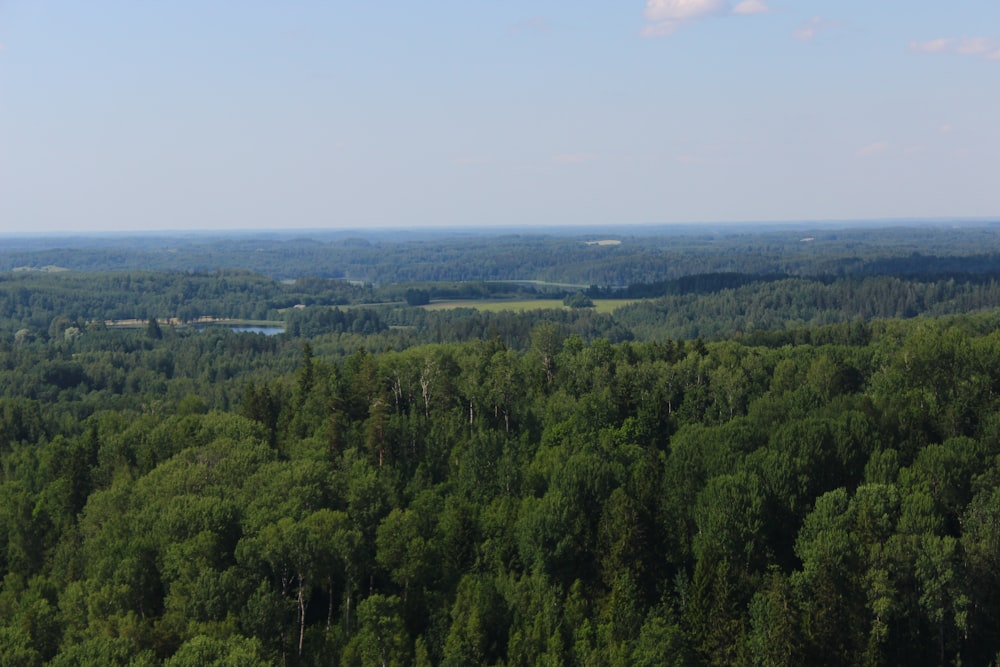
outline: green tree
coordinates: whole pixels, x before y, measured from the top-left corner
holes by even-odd
[[[401,602],[398,597],[373,594],[363,600],[358,606],[358,632],[354,635],[345,649],[342,661],[343,666],[380,665],[384,667],[401,667],[410,663],[411,653],[410,642],[400,612]]]
[[[634,667],[693,667],[699,664],[696,653],[690,644],[690,640],[681,625],[674,618],[669,608],[657,607],[649,612],[641,628],[631,656]]]
[[[995,466],[989,473],[983,475],[982,486],[965,510],[961,543],[966,569],[966,583],[969,597],[968,612],[968,650],[962,653],[973,660],[988,661],[1000,648],[996,639],[1000,634],[1000,488],[995,484],[997,471]]]
[[[403,588],[402,600],[406,605],[411,584],[425,584],[439,558],[431,530],[434,528],[429,522],[429,517],[422,517],[413,509],[402,510],[396,507],[382,521],[377,529],[376,540],[376,559],[380,565],[386,569],[395,583]]]
[[[964,638],[968,632],[968,614],[969,598],[964,585],[966,578],[960,553],[958,540],[949,536],[926,535],[921,541],[921,547],[915,566],[916,575],[920,585],[920,605],[935,633],[939,664],[945,664],[946,657],[958,654]]]
[[[806,518],[795,544],[795,552],[802,562],[802,570],[793,574],[792,583],[796,590],[803,621],[803,634],[807,642],[807,659],[811,662],[827,662],[837,664],[859,664],[863,650],[857,629],[865,626],[865,598],[860,586],[857,546],[850,536],[851,523],[848,495],[844,489],[837,489],[819,497],[813,510]]]
[[[507,640],[506,633],[508,622],[505,603],[489,578],[465,575],[459,584],[451,614],[451,624],[444,646],[443,667],[458,667],[474,664],[495,664],[502,656]]]
[[[794,592],[787,578],[774,568],[769,572],[762,585],[752,598],[749,609],[750,623],[751,628],[748,639],[750,651],[754,664],[764,667],[785,667],[803,664],[805,657],[802,652],[801,641],[800,614]]]
[[[594,302],[581,291],[574,293],[566,296],[563,300],[564,305],[571,308],[594,308]]]

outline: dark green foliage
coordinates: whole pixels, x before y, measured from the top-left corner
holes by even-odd
[[[405,293],[405,300],[408,306],[419,306],[429,304],[431,296],[429,290],[424,290],[413,288],[409,288]]]
[[[567,296],[563,299],[563,304],[571,308],[590,308],[594,307],[593,301],[585,294],[581,291]]]

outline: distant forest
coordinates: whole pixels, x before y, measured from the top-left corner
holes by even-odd
[[[949,227],[921,226],[833,228],[772,227],[768,232],[756,232],[744,227],[730,227],[712,231],[697,227],[623,228],[626,232],[571,228],[549,233],[469,231],[463,234],[440,232],[303,232],[294,236],[276,234],[93,236],[72,238],[15,236],[4,238],[0,253],[0,271],[52,268],[86,272],[151,270],[157,271],[212,272],[219,270],[247,270],[276,279],[310,276],[336,278],[379,285],[411,282],[529,280],[603,287],[667,281],[690,275],[714,273],[783,274],[794,276],[890,275],[933,276],[1000,271],[1000,223]],[[610,245],[587,244],[596,240],[620,241]]]
[[[586,245],[609,236],[559,234],[290,239],[90,239],[19,239],[0,254],[0,666],[406,665],[587,666],[734,665],[1000,665],[1000,233],[984,227],[696,233],[620,237],[621,245]],[[230,325],[265,324],[283,334],[242,333]]]

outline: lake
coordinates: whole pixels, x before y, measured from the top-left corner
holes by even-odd
[[[284,327],[264,326],[232,326],[228,327],[234,332],[261,333],[265,335],[277,335],[285,332]]]

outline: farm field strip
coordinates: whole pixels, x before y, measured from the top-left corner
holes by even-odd
[[[562,299],[537,299],[515,300],[502,299],[490,300],[446,300],[436,301],[421,307],[427,310],[447,310],[461,308],[471,308],[486,312],[514,311],[519,312],[546,309],[569,309],[563,304]],[[642,299],[598,299],[594,301],[596,313],[610,313],[622,306],[639,301]]]

